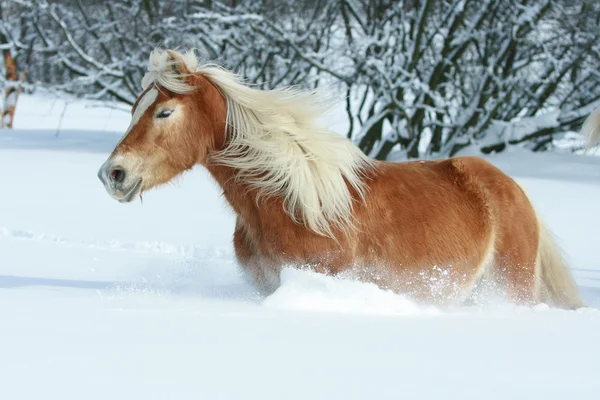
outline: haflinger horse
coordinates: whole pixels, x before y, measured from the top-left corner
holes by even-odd
[[[239,76],[216,65],[200,65],[193,52],[152,51],[147,72],[142,81],[143,91],[133,107],[130,127],[97,174],[112,198],[129,203],[149,189],[165,183],[198,164],[205,167],[220,186],[237,219],[232,238],[236,257],[246,276],[265,296],[278,288],[283,267],[307,268],[317,273],[361,280],[416,300],[441,307],[470,304],[483,287],[500,289],[504,300],[527,306],[542,303],[571,310],[582,306],[577,287],[552,236],[541,221],[521,186],[494,166],[479,157],[459,157],[434,161],[388,162],[372,160],[346,138],[321,126],[325,108],[313,92],[294,89],[259,90],[243,83]]]
[[[584,123],[582,128],[582,132],[586,139],[586,146],[588,149],[600,143],[600,108],[594,112],[590,114]]]

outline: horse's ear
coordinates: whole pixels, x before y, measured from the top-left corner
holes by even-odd
[[[172,50],[167,50],[167,62],[170,67],[175,74],[182,77],[185,77],[191,74],[191,73],[187,67],[184,60],[179,53]]]

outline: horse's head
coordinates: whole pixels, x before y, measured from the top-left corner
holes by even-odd
[[[123,137],[107,160],[99,170],[98,175],[110,195],[119,202],[130,202],[144,191],[167,182],[195,165],[204,163],[210,151],[222,145],[225,130],[226,108],[225,100],[214,85],[205,77],[196,73],[196,58],[170,51],[163,53],[155,53],[150,60],[149,71],[142,83],[143,91],[132,108],[132,120]]]
[[[142,82],[143,91],[132,110],[132,121],[123,138],[98,173],[110,196],[122,202],[132,201],[143,191],[168,181],[196,164],[205,165],[221,185],[239,185],[228,193],[253,193],[239,201],[255,202],[262,197],[280,197],[283,209],[296,221],[301,221],[318,233],[333,236],[332,226],[345,230],[350,226],[354,195],[364,199],[366,187],[362,177],[372,164],[367,156],[349,140],[324,128],[320,122],[324,109],[313,92],[289,88],[262,90],[245,85],[238,75],[215,65],[199,65],[194,53],[151,52],[148,71]]]

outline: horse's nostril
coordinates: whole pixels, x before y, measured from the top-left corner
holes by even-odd
[[[121,169],[113,169],[110,173],[109,175],[112,181],[116,182],[117,183],[121,183],[124,181],[125,177],[125,172]]]

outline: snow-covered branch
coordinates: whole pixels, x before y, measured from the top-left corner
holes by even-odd
[[[465,146],[494,147],[517,145],[542,150],[551,145],[553,135],[565,129],[578,129],[584,118],[577,113],[600,99],[600,29],[600,3],[562,0],[446,0],[302,0],[287,2],[256,0],[175,0],[168,2],[157,0],[74,1],[63,2],[7,0],[7,14],[0,22],[0,34],[7,38],[0,46],[16,52],[17,61],[30,54],[28,80],[86,97],[115,99],[130,104],[136,99],[149,52],[156,47],[194,48],[206,61],[216,61],[244,76],[248,82],[264,88],[288,85],[337,90],[349,121],[346,135],[372,156],[385,160],[396,149],[410,158],[453,155]]]

